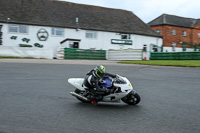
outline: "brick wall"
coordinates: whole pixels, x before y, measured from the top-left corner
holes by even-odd
[[[153,26],[152,25],[152,29],[157,30],[155,29],[160,29],[160,33],[163,37],[163,45],[166,47],[172,47],[172,43],[176,43],[176,47],[182,47],[182,43],[181,45],[180,41],[189,43],[190,44],[198,43],[199,45],[200,41],[200,37],[199,39],[198,34],[200,31],[200,24],[198,25],[194,28],[195,29],[180,27],[167,25]],[[172,30],[176,30],[176,35],[172,35]],[[186,31],[186,36],[183,36],[183,31]],[[189,48],[189,46],[186,47]]]
[[[195,43],[199,44],[200,42],[200,37],[197,35],[200,34],[200,24],[199,24],[195,26],[193,30],[193,43]]]

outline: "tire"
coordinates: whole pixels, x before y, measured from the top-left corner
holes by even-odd
[[[139,103],[141,99],[138,93],[134,92],[130,92],[127,96],[121,99],[124,103],[126,103],[130,105],[135,105]]]
[[[81,99],[77,97],[76,97],[78,100],[84,103],[92,103],[90,101],[86,101]],[[82,90],[81,92],[78,88],[77,90],[76,88],[75,93],[82,95]]]

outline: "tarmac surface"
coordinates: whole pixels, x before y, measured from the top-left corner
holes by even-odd
[[[12,59],[0,59],[0,133],[87,133],[129,133],[133,132],[142,133],[200,133],[200,106],[199,102],[200,90],[200,68],[180,67],[147,66],[143,65],[126,65],[118,64],[114,61],[73,60],[62,60]],[[101,64],[105,65],[107,72],[114,73],[127,77],[135,88],[134,89],[141,95],[141,102],[136,106],[131,106],[124,103],[99,103],[98,105],[82,103],[68,93],[74,89],[67,81],[68,78],[78,77],[82,78],[90,70],[94,68],[97,64]]]

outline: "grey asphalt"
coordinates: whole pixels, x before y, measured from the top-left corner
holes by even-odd
[[[141,103],[136,106],[132,106],[121,103],[101,103],[97,105],[81,103],[68,93],[74,89],[67,81],[68,78],[75,77],[84,77],[86,72],[95,67],[95,64],[90,64],[85,61],[73,61],[77,63],[53,63],[45,62],[44,60],[36,62],[26,61],[19,63],[19,60],[15,61],[0,60],[0,133],[86,133],[129,133],[133,132],[142,133],[200,133],[200,105],[199,101],[200,95],[200,68],[178,67],[141,66],[139,65],[120,65],[113,62],[99,62],[105,64],[107,71],[111,73],[116,73],[120,75],[125,76],[130,80],[141,97]]]

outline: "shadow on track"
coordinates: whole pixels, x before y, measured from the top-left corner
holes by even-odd
[[[139,110],[141,109],[141,106],[139,105],[128,105],[124,103],[109,103],[99,102],[98,104],[86,103],[78,102],[74,104],[75,107],[82,108],[88,108],[102,110],[100,109],[106,110],[104,109],[113,110],[123,110],[123,111],[132,109]]]

